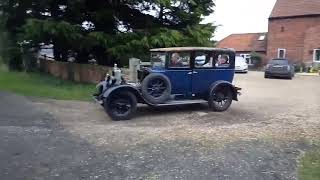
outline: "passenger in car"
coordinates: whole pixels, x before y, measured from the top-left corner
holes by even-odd
[[[216,67],[228,67],[230,65],[229,60],[229,59],[228,55],[219,55],[218,58],[216,65]]]

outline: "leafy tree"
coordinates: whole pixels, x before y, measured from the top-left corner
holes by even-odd
[[[251,52],[250,56],[251,54],[251,58],[253,61],[254,66],[255,64],[255,67],[260,67],[262,64],[262,59],[263,59],[262,55],[256,52]]]
[[[214,46],[210,40],[216,28],[211,24],[200,24],[204,17],[213,12],[214,3],[210,0],[125,0],[121,1],[117,0],[67,0],[4,0],[1,4],[1,10],[7,17],[5,27],[12,36],[14,47],[19,47],[19,43],[23,42],[26,47],[38,49],[41,44],[53,44],[55,59],[60,61],[67,60],[69,51],[74,52],[78,63],[87,63],[89,54],[93,54],[97,60],[99,64],[110,65],[120,60],[121,64],[126,64],[127,58],[131,56],[143,58],[147,53],[148,49],[160,47],[179,46]]]

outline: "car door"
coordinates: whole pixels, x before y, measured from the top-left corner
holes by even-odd
[[[176,95],[177,97],[181,96],[182,97],[187,97],[191,96],[192,92],[191,93],[192,74],[192,70],[190,64],[191,57],[191,53],[189,52],[173,52],[169,53],[169,60],[167,64],[167,69],[165,73],[170,80],[171,81],[172,89],[172,94]]]
[[[211,52],[195,52],[193,56],[193,66],[192,77],[192,95],[195,97],[202,96],[208,92],[209,87],[212,83],[214,78],[214,61]]]
[[[206,97],[211,85],[215,82],[221,80],[232,82],[234,75],[234,57],[229,56],[231,55],[221,52],[195,52],[193,60],[193,68],[192,75],[193,73],[192,82],[192,88],[193,96]]]

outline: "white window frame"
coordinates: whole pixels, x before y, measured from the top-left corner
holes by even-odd
[[[320,62],[320,60],[316,60],[316,52],[319,51],[320,51],[320,49],[314,49],[313,54],[313,61],[316,62]]]
[[[277,57],[280,58],[286,58],[286,49],[282,48],[278,48],[278,53]],[[280,51],[284,51],[284,57],[280,57]]]
[[[249,58],[248,66],[249,65],[253,65],[252,59],[251,58],[251,54],[240,54],[241,58],[242,56],[246,61],[247,63],[247,58]]]
[[[264,41],[266,36],[267,35],[260,35],[258,39],[260,41]]]

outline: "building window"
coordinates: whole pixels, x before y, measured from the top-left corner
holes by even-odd
[[[320,49],[314,49],[314,59],[313,57],[314,62],[320,62]]]
[[[278,58],[285,58],[286,56],[286,49],[278,49]]]
[[[258,40],[261,41],[265,40],[265,35],[261,35],[261,37],[260,35]]]
[[[253,63],[251,59],[251,55],[249,54],[240,54],[240,56],[244,58],[246,61],[248,65],[253,65]]]

